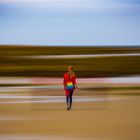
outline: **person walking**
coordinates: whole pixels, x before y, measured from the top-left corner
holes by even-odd
[[[74,90],[76,90],[77,93],[78,91],[78,87],[76,81],[76,76],[74,70],[73,72],[73,67],[72,66],[68,66],[68,72],[64,74],[64,78],[63,81],[65,93],[66,94],[66,98],[67,110],[70,110],[72,106],[72,98]]]

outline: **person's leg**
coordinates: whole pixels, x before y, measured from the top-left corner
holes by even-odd
[[[73,92],[74,91],[70,92],[69,96],[70,94],[70,109],[72,105],[72,100]]]
[[[68,111],[70,108],[70,94],[66,96],[67,109]]]
[[[69,96],[67,94],[66,99],[67,106],[69,103]]]

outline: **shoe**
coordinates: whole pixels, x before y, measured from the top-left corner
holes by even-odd
[[[67,110],[70,110],[70,107],[67,107]]]

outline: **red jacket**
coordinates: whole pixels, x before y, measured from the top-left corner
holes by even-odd
[[[69,75],[68,72],[64,74],[64,81],[63,79],[64,88],[66,95],[67,96],[68,96],[70,92],[74,90],[75,89],[71,90],[67,90],[66,87],[67,82],[72,82],[75,86],[76,82],[76,76],[74,76],[70,78],[69,79]]]

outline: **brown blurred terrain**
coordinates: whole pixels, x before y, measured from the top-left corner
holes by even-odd
[[[42,140],[46,139],[57,140],[62,139],[76,140],[74,139],[101,140],[133,140],[131,139],[139,140],[140,136],[139,132],[140,130],[140,108],[139,110],[140,102],[140,96],[113,96],[113,100],[106,102],[92,102],[82,103],[78,102],[73,104],[73,108],[70,112],[65,109],[65,103],[48,103],[34,104],[30,103],[26,104],[22,103],[23,104],[0,104],[0,139],[2,140],[25,139],[23,140],[34,139]],[[112,96],[107,96],[108,99],[112,98]]]
[[[0,140],[86,140],[140,140],[140,134],[140,79],[140,46],[116,47],[115,48],[109,47],[59,47],[52,46],[48,47],[36,46],[1,46],[0,47]],[[72,110],[66,111],[65,96],[63,89],[63,75],[67,70],[67,65],[73,65],[78,78],[79,93],[73,96],[74,100]],[[131,54],[129,55],[119,56],[85,57],[77,58],[69,56],[71,55],[88,55],[107,54],[105,55],[113,54]],[[46,57],[47,56],[60,56],[65,54],[69,57],[56,58]]]
[[[29,46],[0,46],[0,76],[31,76],[62,77],[67,68],[68,65],[73,65],[78,77],[103,77],[122,76],[139,75],[140,73],[140,55],[138,56],[122,56],[98,57],[76,58],[68,57],[70,58],[65,58],[57,59],[49,58],[43,59],[37,58],[33,59],[28,56],[37,56],[60,55],[75,55],[94,54],[92,55],[101,54],[131,54],[140,53],[140,47],[136,46],[132,47],[114,47],[116,48],[108,47],[59,47],[51,46],[53,47]]]

